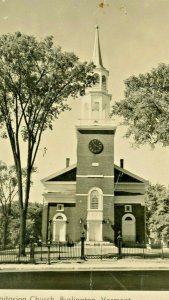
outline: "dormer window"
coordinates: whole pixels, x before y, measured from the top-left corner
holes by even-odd
[[[106,87],[106,76],[104,74],[102,77],[102,85],[105,89]]]

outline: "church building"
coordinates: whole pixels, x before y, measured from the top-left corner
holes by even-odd
[[[76,242],[80,241],[81,233],[85,234],[86,243],[105,243],[107,242],[116,243],[119,232],[124,243],[140,243],[145,242],[145,202],[144,197],[146,180],[126,170],[122,158],[120,161],[120,166],[114,165],[114,138],[116,131],[116,127],[110,117],[110,108],[111,96],[108,92],[107,87],[109,72],[103,65],[100,46],[98,25],[96,27],[93,58],[95,68],[96,84],[87,90],[86,94],[81,98],[81,119],[76,127],[77,137],[77,164],[73,165],[69,165],[69,158],[66,162],[66,168],[47,177],[42,180],[45,189],[44,198],[44,204],[42,226],[42,236],[43,242],[47,242],[50,238],[53,243],[71,241]]]

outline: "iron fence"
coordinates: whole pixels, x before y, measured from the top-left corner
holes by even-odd
[[[70,246],[65,243],[56,243],[54,244],[48,245],[44,245],[40,247],[35,247],[35,249],[34,258],[36,262],[47,262],[50,258],[50,262],[54,262],[60,260],[79,259],[81,258],[81,244],[74,244]]]
[[[146,258],[169,258],[169,248],[164,247],[162,244],[157,247],[150,247],[149,245],[141,244],[134,247],[125,247],[121,244],[117,245],[120,247],[116,247],[115,245],[107,243],[93,243],[93,244],[82,241],[81,242],[72,244],[63,243],[47,244],[42,245],[38,246],[33,244],[25,248],[25,255],[20,256],[20,251],[19,247],[4,250],[0,248],[0,263],[44,263],[48,264],[56,262],[63,260],[74,260],[87,259],[85,260],[94,259],[106,260],[109,259],[116,259],[129,257]]]
[[[110,259],[118,256],[118,248],[112,244],[105,244],[99,243],[101,244],[94,243],[93,245],[86,243],[85,244],[85,258],[88,259],[101,259],[101,260],[105,258]]]

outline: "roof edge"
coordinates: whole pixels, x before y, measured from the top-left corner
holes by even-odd
[[[114,167],[118,170],[132,177],[133,177],[138,180],[143,182],[144,183],[148,183],[149,181],[131,172],[125,169],[118,166],[119,165],[114,164]]]
[[[61,170],[51,174],[51,175],[48,176],[42,179],[41,182],[44,183],[50,180],[55,177],[59,176],[71,170],[72,170],[77,167],[77,164],[74,164]],[[149,181],[129,171],[125,169],[118,166],[119,165],[114,164],[114,168],[115,168],[121,172],[122,172],[140,181],[145,184],[148,184]]]
[[[41,180],[42,184],[43,183],[50,180],[54,177],[61,175],[71,170],[77,166],[77,164],[74,164],[70,166],[65,168],[60,171],[58,171],[42,179]]]

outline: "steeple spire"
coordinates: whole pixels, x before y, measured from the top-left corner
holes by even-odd
[[[92,60],[96,67],[103,67],[102,59],[101,54],[100,44],[99,37],[99,28],[97,24],[95,27],[96,28],[95,33],[95,40],[94,45],[93,58]]]

